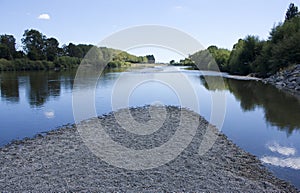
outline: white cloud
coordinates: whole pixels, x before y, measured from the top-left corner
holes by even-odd
[[[273,165],[282,167],[286,167],[298,170],[300,170],[300,157],[290,158],[283,158],[268,156],[264,156],[266,157],[262,157],[261,160],[262,162]]]
[[[181,13],[179,12],[183,12],[187,11],[187,7],[185,6],[180,5],[176,5],[170,8],[172,9],[172,11],[177,12]]]
[[[267,145],[267,147],[270,151],[279,153],[280,154],[286,156],[295,155],[296,151],[296,149],[291,147],[287,147],[281,146],[277,143],[276,142],[273,144]]]
[[[50,15],[48,14],[47,14],[43,13],[45,14],[41,14],[38,16],[38,20],[39,19],[49,20],[50,19]]]
[[[177,9],[183,9],[183,6],[178,5],[173,8]]]

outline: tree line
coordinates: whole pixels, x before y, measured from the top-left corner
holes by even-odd
[[[135,56],[123,51],[104,47],[97,47],[93,45],[81,44],[76,45],[72,43],[59,47],[59,43],[58,40],[52,37],[48,38],[36,29],[25,30],[22,40],[23,50],[16,50],[16,40],[13,35],[0,35],[0,71],[30,70],[43,70],[76,68],[80,64],[82,60],[92,48],[97,57],[94,62],[106,62],[109,67],[115,67],[128,66],[132,63],[142,63],[155,62],[155,59],[153,55],[141,56]]]
[[[288,66],[300,63],[300,14],[297,7],[292,2],[287,9],[284,22],[282,22],[273,27],[267,40],[260,40],[259,36],[249,35],[243,39],[239,39],[237,43],[233,47],[231,51],[226,49],[219,48],[216,46],[210,46],[205,50],[199,51],[191,55],[187,58],[177,63],[174,61],[170,61],[171,64],[178,65],[188,65],[197,66],[197,68],[214,70],[214,66],[218,66],[221,71],[239,75],[247,75],[251,74],[258,77],[267,77]]]

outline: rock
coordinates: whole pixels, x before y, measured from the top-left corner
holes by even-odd
[[[289,80],[287,81],[292,82],[294,82],[298,79],[295,77],[291,77],[287,79]]]
[[[289,83],[286,87],[290,89],[294,89],[296,85],[292,83]]]
[[[299,90],[300,84],[300,64],[298,64],[293,67],[287,70],[278,72],[275,74],[269,77],[262,80],[264,83],[268,83],[273,85],[280,89],[283,89],[297,96],[300,96],[300,88]]]
[[[276,82],[276,86],[285,87],[287,85],[283,82]]]

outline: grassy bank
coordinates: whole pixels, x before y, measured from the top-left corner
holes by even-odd
[[[4,59],[0,59],[0,71],[21,71],[42,70],[52,70],[57,68],[58,69],[69,69],[77,67],[80,63],[82,59],[72,57],[64,56],[56,59],[55,61],[39,60],[33,61],[35,60],[30,60],[26,58],[10,60]]]

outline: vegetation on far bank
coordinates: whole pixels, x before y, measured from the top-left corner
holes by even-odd
[[[68,69],[75,68],[80,64],[82,60],[91,49],[95,55],[93,59],[89,58],[85,58],[86,62],[96,62],[104,64],[108,64],[108,67],[117,67],[130,66],[131,63],[154,63],[155,59],[153,55],[141,56],[135,56],[123,51],[104,47],[97,47],[93,45],[80,44],[76,45],[72,43],[59,47],[59,41],[52,37],[48,38],[37,30],[32,29],[30,30],[25,30],[22,40],[23,50],[16,50],[15,43],[16,45],[16,40],[13,35],[0,35],[0,71],[40,70],[63,69]]]
[[[252,74],[259,77],[266,77],[272,75],[281,69],[295,64],[300,63],[300,14],[297,7],[292,2],[288,8],[285,17],[285,21],[278,24],[273,27],[267,40],[261,40],[258,36],[250,35],[238,40],[231,50],[211,46],[204,50],[199,51],[178,62],[170,61],[171,65],[197,66],[201,70],[216,70],[216,65],[222,71],[232,74],[245,75]],[[59,42],[53,37],[48,38],[40,32],[33,29],[25,30],[22,38],[23,50],[16,50],[15,44],[16,40],[14,36],[5,34],[0,36],[0,71],[38,70],[65,69],[76,68],[89,51],[93,48],[95,55],[93,59],[89,58],[86,62],[91,63],[95,62],[108,64],[107,67],[120,67],[129,66],[133,63],[154,63],[155,59],[153,55],[141,56],[135,56],[123,51],[113,49],[104,47],[97,47],[93,45],[80,44],[76,45],[72,43],[59,47]]]
[[[205,50],[199,51],[191,55],[187,58],[176,62],[173,60],[169,63],[175,65],[196,66],[205,69],[209,69],[214,70],[214,64],[216,63],[220,70],[231,74],[244,75],[252,74],[259,77],[266,77],[271,75],[283,68],[300,63],[300,14],[298,10],[298,7],[291,3],[286,13],[284,22],[278,24],[272,28],[268,40],[261,40],[258,36],[248,35],[243,39],[239,39],[231,51],[226,49],[219,48],[216,46],[210,46]]]

